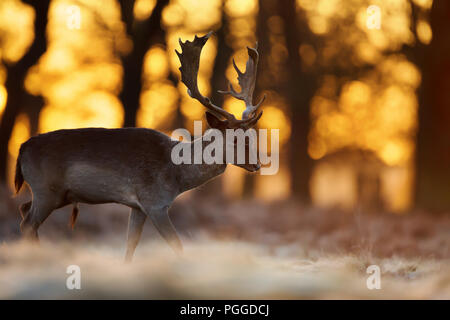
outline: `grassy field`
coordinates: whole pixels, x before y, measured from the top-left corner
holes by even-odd
[[[133,263],[128,265],[123,263],[126,235],[127,209],[116,205],[92,206],[81,206],[79,221],[73,232],[67,226],[70,208],[58,209],[40,229],[41,244],[37,246],[20,241],[18,235],[19,218],[15,208],[22,199],[8,199],[2,202],[0,214],[0,299],[29,298],[33,299],[62,298],[154,298],[163,299],[202,298],[217,299],[221,298],[330,299],[336,298],[389,299],[450,299],[450,222],[449,215],[415,212],[399,216],[387,213],[341,212],[337,210],[322,210],[302,207],[294,202],[265,204],[252,201],[224,202],[218,198],[198,202],[194,197],[186,197],[177,202],[170,212],[176,226],[180,231],[185,248],[184,253],[178,256],[161,240],[151,225],[147,224]],[[78,265],[81,269],[81,290],[66,289],[67,269],[68,265]],[[378,265],[381,270],[381,290],[369,290],[365,283],[370,275],[365,272],[369,265]]]
[[[300,246],[281,246],[274,250],[242,242],[222,242],[205,239],[199,242],[187,243],[183,256],[177,256],[169,250],[165,244],[152,241],[143,243],[134,262],[128,266],[122,262],[123,250],[120,245],[114,246],[102,244],[77,244],[62,242],[56,245],[45,242],[38,248],[24,243],[3,244],[0,248],[0,299],[29,298],[33,299],[62,298],[139,298],[186,299],[254,298],[295,299],[301,298],[322,299],[338,298],[391,299],[450,299],[450,270],[448,261],[397,258],[374,258],[364,255],[330,255],[319,252],[312,252],[306,256]],[[378,264],[382,270],[380,290],[368,290],[366,286],[366,267],[372,264]],[[67,277],[66,268],[74,263],[81,268],[81,290],[68,290],[65,285]]]

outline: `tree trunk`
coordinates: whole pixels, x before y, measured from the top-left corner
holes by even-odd
[[[122,57],[123,71],[124,71],[122,91],[119,96],[124,108],[125,114],[123,127],[132,127],[136,126],[136,117],[140,102],[140,97],[142,86],[142,69],[145,55],[149,48],[153,45],[164,41],[164,32],[159,32],[162,30],[161,23],[161,19],[162,11],[169,1],[167,0],[158,0],[156,5],[149,18],[142,21],[135,21],[133,15],[134,1],[128,0],[121,0],[120,3],[122,18],[126,26],[127,33],[133,43],[133,50],[126,56]]]
[[[43,55],[47,49],[47,43],[45,34],[48,20],[48,11],[50,0],[44,0],[40,1],[28,1],[35,11],[34,31],[35,35],[34,41],[25,55],[16,63],[12,65],[7,65],[7,77],[5,85],[8,95],[6,106],[0,121],[0,181],[5,184],[7,177],[8,145],[11,136],[12,130],[17,116],[22,110],[24,103],[28,99],[30,95],[26,90],[24,86],[24,81],[28,71],[39,59]]]
[[[310,117],[309,106],[311,98],[314,96],[315,90],[316,80],[314,75],[303,70],[300,62],[299,49],[301,42],[309,37],[309,30],[305,19],[300,20],[297,15],[295,0],[283,0],[279,2],[280,14],[284,21],[285,25],[285,33],[287,48],[289,56],[288,77],[288,82],[286,86],[286,97],[289,103],[291,112],[291,122],[292,126],[289,149],[290,155],[291,184],[292,196],[306,204],[311,202],[309,184],[312,167],[312,160],[308,154],[308,138],[310,127]]]
[[[30,135],[33,136],[38,134],[39,132],[39,118],[40,112],[42,109],[44,105],[44,99],[40,96],[28,95],[25,102],[23,106],[24,110],[28,116],[30,123]]]
[[[418,93],[419,105],[419,128],[417,136],[416,165],[416,206],[424,209],[441,210],[450,210],[450,131],[448,127],[450,120],[450,49],[448,38],[450,31],[450,1],[434,1],[431,10],[430,20],[433,34],[433,38],[430,44],[424,48],[424,56],[419,63],[422,73],[422,83]]]

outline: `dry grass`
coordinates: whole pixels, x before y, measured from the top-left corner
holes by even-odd
[[[194,197],[181,198],[170,211],[177,227],[181,231],[186,250],[182,256],[176,256],[160,238],[148,223],[133,264],[125,266],[122,261],[125,249],[127,209],[119,206],[82,206],[76,230],[72,233],[67,227],[70,208],[58,210],[44,224],[40,231],[42,241],[39,247],[18,241],[18,222],[17,203],[25,200],[3,197],[0,208],[0,299],[29,298],[35,299],[60,298],[282,298],[290,299],[305,298],[319,299],[340,298],[396,299],[450,299],[450,219],[448,214],[414,213],[403,216],[381,213],[374,214],[350,213],[303,208],[294,202],[264,204],[252,201],[226,202],[220,199],[199,200]],[[73,264],[80,265],[82,273],[82,290],[66,290],[66,267]],[[374,263],[382,269],[381,290],[368,290],[366,286],[366,268]]]
[[[281,247],[275,252],[269,252],[266,248],[242,242],[218,242],[211,240],[187,243],[183,256],[176,256],[162,243],[148,242],[141,245],[134,263],[128,266],[122,263],[123,250],[121,246],[63,243],[56,244],[43,243],[39,248],[23,243],[3,244],[0,248],[0,298],[6,299],[27,298],[35,299],[60,298],[143,298],[173,299],[259,298],[291,299],[304,298],[319,299],[340,298],[391,299],[395,298],[408,299],[450,299],[450,270],[448,262],[431,260],[425,261],[398,258],[378,259],[368,259],[364,256],[315,254],[314,258],[300,254],[301,250],[297,247]],[[382,268],[381,290],[367,290],[365,268],[371,264],[377,264]],[[65,286],[67,265],[78,264],[82,272],[81,290],[67,290]]]
[[[450,213],[436,213],[412,212],[402,215],[380,212],[368,214],[360,210],[353,212],[344,212],[337,210],[323,210],[315,208],[304,208],[294,201],[266,204],[254,201],[243,201],[228,203],[219,199],[205,200],[188,199],[175,204],[172,213],[181,226],[187,225],[187,229],[204,228],[211,235],[218,239],[227,240],[237,239],[276,247],[282,245],[299,244],[307,251],[311,249],[325,253],[340,254],[372,255],[378,257],[390,257],[397,256],[415,258],[423,258],[450,259]]]

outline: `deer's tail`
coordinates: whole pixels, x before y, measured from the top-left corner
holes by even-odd
[[[72,212],[70,220],[69,225],[73,231],[76,221],[79,212],[78,205],[79,204],[75,203],[74,202]]]
[[[17,194],[20,190],[23,184],[24,180],[21,167],[21,152],[19,152],[19,156],[18,156],[16,164],[15,179],[15,190]]]

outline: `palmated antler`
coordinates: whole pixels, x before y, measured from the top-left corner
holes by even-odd
[[[249,128],[255,124],[261,116],[262,112],[258,114],[255,113],[257,107],[250,112],[244,111],[243,118],[242,120],[237,120],[234,115],[219,107],[213,104],[209,98],[204,96],[199,92],[197,80],[199,67],[201,50],[213,32],[210,32],[202,37],[195,36],[194,41],[187,41],[183,42],[179,40],[182,52],[176,51],[181,63],[181,67],[179,69],[181,73],[181,81],[186,85],[189,96],[197,100],[201,103],[213,114],[218,117],[222,117],[226,119],[228,128]],[[254,79],[253,82],[251,92],[251,95],[253,93],[254,85]],[[256,63],[254,66],[256,76]],[[256,49],[252,49],[256,51],[256,57],[257,55]]]
[[[242,119],[247,119],[256,112],[259,107],[265,99],[265,94],[260,102],[253,106],[253,94],[255,87],[257,71],[257,66],[259,58],[259,55],[257,51],[257,43],[255,48],[247,47],[249,58],[247,61],[245,73],[241,72],[237,66],[233,58],[233,65],[238,75],[238,81],[241,88],[241,93],[236,92],[230,82],[228,91],[219,91],[220,93],[225,94],[229,94],[236,98],[245,102],[246,108],[242,115]]]

